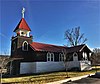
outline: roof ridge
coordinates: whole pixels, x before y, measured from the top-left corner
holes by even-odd
[[[85,44],[81,44],[79,45],[68,47],[69,48],[77,47],[87,45]]]
[[[63,46],[59,46],[50,44],[41,43],[37,42],[32,42],[30,45],[33,50],[38,51],[46,51],[50,52],[48,51],[53,52],[62,52],[62,48],[63,49],[67,48]]]
[[[37,43],[47,45],[56,46],[61,47],[65,47],[63,46],[56,45],[54,44],[50,44],[39,42],[31,42],[33,43]],[[67,47],[67,46],[66,45],[66,47]]]

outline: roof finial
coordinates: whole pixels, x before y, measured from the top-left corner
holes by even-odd
[[[22,18],[24,18],[24,16],[25,8],[23,6],[22,13]]]

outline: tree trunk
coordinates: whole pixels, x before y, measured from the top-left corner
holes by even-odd
[[[0,76],[0,84],[2,84],[2,69],[1,67]]]
[[[69,67],[65,64],[68,62],[64,62],[65,66],[66,74],[67,72],[67,78],[68,76],[68,71],[67,67]]]

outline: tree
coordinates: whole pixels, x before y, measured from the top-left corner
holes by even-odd
[[[99,65],[100,63],[100,59],[99,61],[100,57],[100,49],[98,48],[94,48],[93,51],[93,55],[92,53],[91,60],[93,65]]]
[[[65,39],[67,39],[67,40],[70,45],[70,46],[74,46],[85,43],[87,40],[87,38],[84,38],[84,33],[80,34],[80,27],[76,27],[74,30],[73,27],[70,31],[69,29],[65,31]]]
[[[21,59],[23,58],[14,58],[2,56],[0,58],[0,84],[2,84],[2,74],[5,73],[4,70],[7,70],[7,64],[12,61]]]
[[[67,52],[65,48],[64,50],[63,48],[62,53],[64,57],[62,57],[65,69],[67,73],[67,77],[69,77],[68,72],[69,62],[71,58],[71,56],[69,57]]]
[[[2,74],[7,72],[7,66],[6,68],[7,64],[13,59],[10,59],[10,57],[2,56],[0,58],[0,84],[2,84]]]
[[[97,67],[95,66],[100,65],[100,59],[99,61],[100,57],[100,49],[98,48],[94,48],[93,51],[93,53],[90,59],[91,59],[92,63],[92,65],[94,65],[97,73]]]

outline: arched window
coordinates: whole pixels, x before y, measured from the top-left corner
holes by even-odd
[[[22,46],[22,50],[27,51],[28,51],[28,42],[26,41],[24,41]]]
[[[83,60],[88,60],[87,55],[87,53],[85,52],[83,52]]]
[[[50,53],[48,51],[47,56],[47,61],[50,61],[51,57],[50,59]]]
[[[78,56],[78,55],[75,51],[73,54],[74,57]]]
[[[64,61],[64,56],[61,52],[59,55],[59,61]]]
[[[51,61],[54,61],[54,53],[51,53]]]
[[[54,61],[54,53],[52,53],[48,52],[47,55],[47,61]]]
[[[78,55],[75,51],[73,54],[73,61],[78,61]]]

